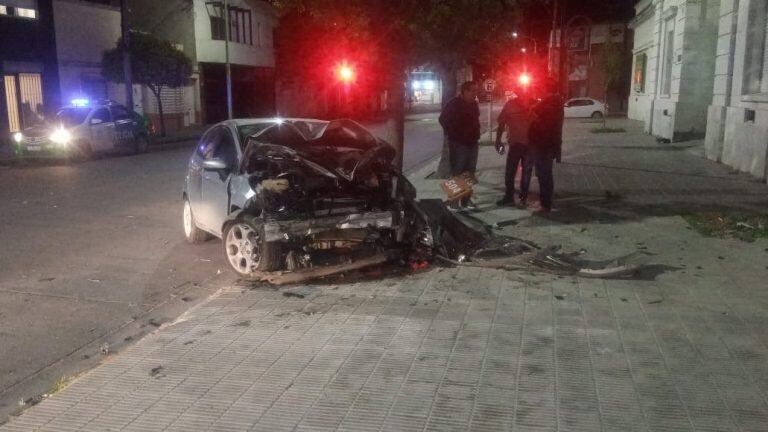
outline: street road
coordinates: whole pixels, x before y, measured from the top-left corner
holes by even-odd
[[[224,261],[219,240],[193,247],[184,241],[181,229],[181,189],[187,160],[194,143],[188,149],[96,160],[74,165],[35,167],[0,167],[0,300],[0,418],[18,407],[18,401],[47,391],[55,380],[73,375],[96,364],[106,352],[113,352],[167,321],[173,320],[195,303],[234,280]],[[442,136],[435,113],[411,116],[406,125],[405,168],[413,168],[441,152]]]
[[[406,119],[405,128],[404,171],[408,172],[417,168],[441,153],[443,142],[442,130],[438,121],[439,113],[409,114]],[[488,103],[482,103],[480,107],[481,130],[488,131]],[[383,139],[388,140],[386,128],[383,124],[367,125],[376,135]],[[493,104],[493,113],[492,118],[494,123],[502,107],[501,101]],[[480,140],[489,140],[489,136],[486,132]]]

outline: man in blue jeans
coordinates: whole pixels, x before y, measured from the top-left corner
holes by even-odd
[[[478,156],[480,132],[479,107],[477,102],[478,88],[475,83],[468,81],[461,85],[459,95],[448,102],[441,113],[439,119],[448,143],[451,172],[451,176],[456,176],[466,172],[475,174]],[[459,206],[473,208],[474,204],[468,198],[460,200]]]
[[[540,206],[538,211],[542,213],[550,213],[552,206],[554,188],[553,169],[553,161],[557,156],[562,143],[562,133],[564,113],[563,102],[558,92],[558,84],[552,79],[548,79],[544,87],[545,94],[532,110],[532,120],[529,137],[535,171],[539,181],[540,199]]]

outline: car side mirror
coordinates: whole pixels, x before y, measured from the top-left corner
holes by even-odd
[[[228,170],[229,166],[221,159],[211,159],[209,160],[205,160],[202,164],[203,169],[209,171],[221,171]]]
[[[90,120],[90,124],[93,125],[103,124],[103,120],[98,118],[93,118]]]

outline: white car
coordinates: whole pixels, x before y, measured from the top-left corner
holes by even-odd
[[[584,97],[586,98],[574,98],[567,101],[564,106],[564,114],[565,118],[590,118],[599,119],[605,117],[608,107],[604,103],[594,99]]]

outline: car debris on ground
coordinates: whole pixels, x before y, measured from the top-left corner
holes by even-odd
[[[228,264],[241,278],[263,281],[276,285],[294,284],[393,263],[417,271],[434,264],[481,267],[508,270],[533,270],[587,277],[622,277],[630,275],[641,267],[636,254],[601,262],[583,260],[580,253],[561,252],[558,247],[542,247],[522,239],[494,234],[493,228],[468,215],[450,211],[444,201],[437,199],[417,200],[415,188],[394,164],[397,153],[394,148],[351,120],[320,121],[296,119],[282,119],[264,125],[242,138],[242,153],[236,161],[208,160],[202,165],[216,171],[226,184],[226,203],[235,210],[228,213],[221,232]],[[466,173],[441,184],[450,201],[470,195],[477,180]],[[515,222],[506,221],[497,225],[498,230]]]

